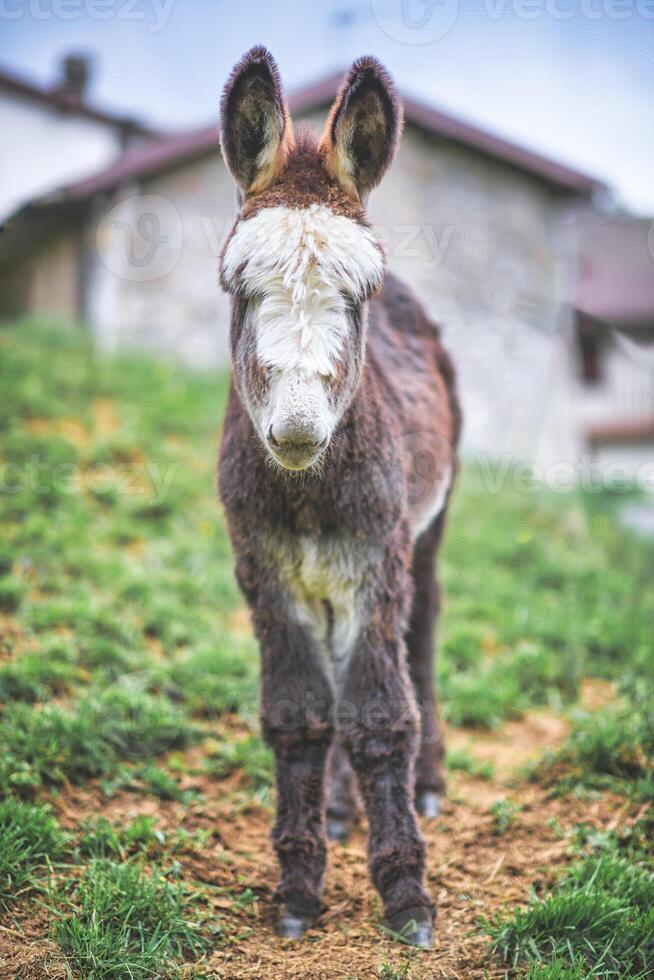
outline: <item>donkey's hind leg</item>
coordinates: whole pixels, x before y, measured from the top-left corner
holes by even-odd
[[[345,751],[339,740],[335,739],[332,746],[328,767],[326,822],[326,831],[328,839],[342,842],[347,839],[360,809],[360,804],[355,775]]]
[[[421,742],[416,767],[415,801],[418,812],[425,817],[434,818],[438,816],[445,787],[443,764],[444,740],[439,718],[434,677],[435,645],[435,630],[440,604],[440,592],[435,573],[436,554],[441,541],[445,520],[445,512],[441,512],[428,529],[415,542],[412,570],[414,593],[408,633],[406,637],[409,667],[421,716]]]

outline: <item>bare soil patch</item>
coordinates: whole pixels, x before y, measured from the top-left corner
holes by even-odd
[[[201,775],[185,777],[184,784],[202,789],[203,797],[187,805],[122,791],[108,801],[97,787],[70,787],[53,801],[62,825],[73,831],[87,818],[102,816],[119,825],[143,813],[155,817],[164,831],[205,829],[213,834],[207,846],[187,849],[178,855],[185,879],[205,888],[208,911],[223,927],[212,954],[201,963],[187,968],[183,974],[223,980],[369,980],[385,962],[400,970],[410,960],[408,976],[412,980],[478,980],[505,977],[505,971],[487,958],[487,941],[478,928],[479,919],[528,900],[532,887],[545,888],[569,857],[569,835],[579,821],[605,830],[630,820],[632,807],[620,798],[607,795],[595,801],[548,797],[542,786],[510,782],[515,768],[565,736],[568,727],[559,719],[542,711],[486,734],[458,731],[451,735],[451,745],[466,746],[476,757],[492,760],[497,775],[490,781],[452,772],[448,797],[440,820],[422,825],[428,844],[429,885],[438,905],[437,942],[432,952],[412,951],[392,941],[382,930],[379,902],[366,873],[366,822],[357,827],[347,845],[330,844],[324,916],[301,944],[278,939],[274,932],[275,912],[272,900],[277,871],[269,840],[272,810],[252,800],[240,772],[220,781]],[[49,923],[31,906],[0,931],[0,976],[33,980],[65,976],[56,948],[47,939]],[[509,829],[498,835],[489,807],[508,796],[519,808]],[[197,748],[188,752],[189,770],[198,765]]]

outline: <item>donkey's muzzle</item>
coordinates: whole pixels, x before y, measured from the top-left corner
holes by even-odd
[[[327,445],[328,437],[321,428],[310,426],[296,426],[288,425],[271,425],[268,434],[268,443],[272,453],[279,463],[286,468],[295,470],[308,468],[314,462]]]

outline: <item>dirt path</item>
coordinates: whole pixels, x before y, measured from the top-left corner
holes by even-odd
[[[275,938],[274,913],[270,900],[275,880],[275,867],[268,843],[270,814],[256,809],[235,815],[224,802],[215,804],[217,818],[223,828],[225,849],[235,858],[231,869],[260,899],[250,914],[224,909],[227,932],[243,935],[217,950],[208,963],[208,974],[221,980],[269,980],[286,977],[302,980],[363,980],[385,975],[376,971],[388,962],[401,978],[404,965],[410,960],[407,976],[413,980],[503,977],[506,972],[487,961],[487,941],[475,928],[479,918],[528,899],[534,880],[550,881],[554,867],[567,860],[569,840],[561,836],[561,827],[571,829],[579,820],[605,828],[616,814],[616,801],[605,799],[591,804],[569,800],[548,800],[539,786],[507,787],[510,774],[520,765],[564,736],[567,726],[554,716],[539,713],[482,737],[459,731],[450,740],[451,745],[472,745],[476,757],[494,761],[497,777],[487,781],[452,772],[449,795],[441,820],[422,824],[428,843],[429,886],[438,904],[437,946],[428,953],[409,951],[388,939],[380,927],[380,905],[367,877],[365,828],[360,826],[346,846],[331,843],[325,902],[327,909],[320,924],[301,945]],[[507,796],[520,807],[510,828],[498,836],[488,807]]]
[[[300,945],[275,937],[272,897],[277,872],[269,841],[272,810],[250,799],[239,772],[222,781],[190,776],[187,783],[202,789],[203,798],[187,805],[121,792],[108,802],[98,790],[70,788],[53,802],[63,825],[73,830],[85,817],[102,815],[117,825],[142,814],[152,815],[166,832],[205,830],[213,834],[208,845],[179,854],[184,878],[205,884],[211,914],[223,924],[213,955],[183,975],[225,980],[364,980],[375,978],[419,980],[472,980],[505,977],[505,971],[487,959],[487,941],[477,928],[478,919],[527,900],[533,886],[547,886],[556,867],[569,859],[570,834],[579,821],[603,829],[629,817],[624,801],[607,796],[592,802],[569,799],[549,799],[537,784],[510,784],[516,768],[565,737],[566,723],[552,715],[538,712],[489,734],[453,731],[448,742],[452,748],[466,748],[478,759],[493,761],[495,776],[488,781],[452,771],[442,818],[422,825],[428,844],[429,887],[438,904],[437,942],[432,952],[411,951],[390,940],[380,927],[380,907],[367,875],[365,826],[357,827],[348,845],[330,844],[324,916]],[[0,976],[33,980],[66,976],[56,949],[45,940],[49,924],[37,915],[19,917],[0,932]],[[517,806],[512,823],[500,834],[488,807],[507,797]],[[198,749],[189,754],[189,769],[197,759]]]

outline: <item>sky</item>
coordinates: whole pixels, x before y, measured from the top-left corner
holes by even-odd
[[[264,43],[273,51],[288,91],[348,66],[357,55],[373,53],[387,65],[402,91],[607,182],[616,191],[619,202],[636,213],[654,216],[654,0],[350,0],[46,0],[0,0],[0,66],[48,84],[56,79],[59,62],[66,53],[87,52],[95,61],[91,95],[96,104],[135,116],[171,130],[215,121],[220,92],[232,64],[254,43]]]

